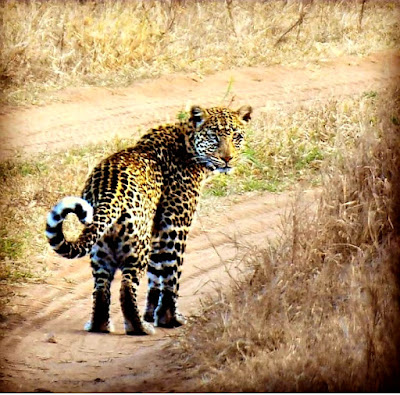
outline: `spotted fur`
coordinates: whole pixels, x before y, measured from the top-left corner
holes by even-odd
[[[86,331],[107,332],[111,330],[109,313],[110,297],[110,286],[117,268],[122,271],[122,281],[120,291],[120,302],[125,321],[126,334],[137,335],[154,333],[154,326],[173,327],[185,324],[186,318],[177,311],[178,291],[187,236],[197,204],[202,183],[206,176],[212,172],[228,173],[242,148],[246,124],[250,119],[252,110],[250,106],[243,106],[237,111],[219,107],[203,109],[194,105],[189,119],[178,123],[161,126],[151,130],[139,140],[135,146],[121,151],[110,156],[97,165],[87,180],[81,197],[66,197],[57,204],[48,215],[46,233],[50,246],[59,254],[70,259],[90,254],[94,284],[92,317],[85,327]],[[72,242],[65,239],[62,229],[63,220],[70,213],[75,213],[85,226],[77,241]],[[140,315],[136,300],[136,291],[141,273],[147,268],[148,278],[148,292],[144,321]]]

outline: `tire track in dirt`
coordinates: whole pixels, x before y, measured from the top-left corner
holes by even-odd
[[[19,289],[21,296],[14,301],[15,306],[30,297],[33,303],[28,307],[21,305],[21,315],[26,318],[20,321],[2,338],[1,347],[3,355],[1,385],[2,391],[32,391],[40,389],[69,392],[76,391],[135,391],[148,386],[147,381],[168,367],[154,363],[172,335],[179,333],[181,329],[171,330],[157,328],[157,335],[144,337],[128,337],[124,335],[122,317],[118,301],[120,278],[119,273],[112,285],[112,300],[111,313],[116,329],[115,333],[109,335],[85,333],[81,328],[90,315],[92,282],[88,260],[82,259],[64,266],[50,278],[45,286],[36,285]],[[189,238],[181,286],[180,310],[190,316],[198,312],[200,298],[221,289],[232,278],[245,269],[238,263],[237,243],[251,248],[276,235],[283,214],[292,198],[287,194],[278,195],[264,193],[256,196],[243,196],[233,199],[219,199],[216,206],[201,209]],[[147,283],[145,276],[141,282],[139,293],[140,307],[144,306]],[[310,191],[309,198],[316,193]],[[65,279],[73,284],[65,284]]]
[[[137,82],[128,88],[109,89],[103,88],[73,88],[62,91],[56,97],[61,103],[57,102],[41,107],[29,107],[22,109],[4,107],[0,114],[0,159],[13,157],[17,153],[32,153],[61,150],[79,145],[109,141],[117,137],[133,137],[141,130],[175,118],[177,113],[189,104],[197,103],[204,106],[227,104],[231,98],[237,106],[246,102],[260,112],[273,105],[281,106],[296,105],[309,100],[325,99],[331,96],[354,94],[369,90],[378,89],[390,83],[393,78],[400,77],[400,57],[398,53],[385,51],[362,59],[356,56],[349,56],[332,61],[306,65],[300,68],[279,66],[235,69],[203,77],[181,74],[165,76],[155,80]],[[227,92],[230,82],[232,82],[232,90]]]

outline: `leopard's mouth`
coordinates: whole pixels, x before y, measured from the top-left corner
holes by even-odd
[[[228,174],[232,172],[233,171],[233,167],[232,167],[228,165],[222,167],[218,167],[213,171],[216,173]]]
[[[218,158],[210,157],[206,157],[202,156],[204,157],[197,157],[196,160],[197,162],[202,164],[209,170],[215,173],[226,173],[224,174],[230,173],[233,169],[233,167],[231,161],[227,162]]]
[[[215,173],[219,173],[226,174],[230,173],[233,169],[233,168],[230,163],[231,162],[227,162],[220,160],[214,160],[216,161],[209,160],[206,166]]]

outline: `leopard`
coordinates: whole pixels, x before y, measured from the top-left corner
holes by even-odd
[[[187,323],[187,318],[178,310],[179,284],[188,234],[198,203],[201,189],[212,174],[229,174],[240,158],[253,109],[250,105],[245,105],[236,110],[221,106],[205,108],[193,104],[185,118],[150,129],[132,146],[121,150],[102,160],[91,172],[80,196],[67,196],[60,200],[48,213],[45,233],[50,247],[58,254],[68,259],[80,258],[89,254],[94,283],[91,318],[84,326],[85,331],[107,333],[115,331],[110,317],[111,285],[117,270],[121,271],[121,280],[119,300],[123,316],[125,333],[129,335],[152,335],[156,327],[175,328]],[[63,222],[69,214],[74,214],[84,226],[76,240],[67,240],[63,231]],[[144,313],[141,317],[137,301],[137,292],[140,278],[146,270],[148,285]]]

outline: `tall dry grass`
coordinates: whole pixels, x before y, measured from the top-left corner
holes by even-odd
[[[226,1],[174,0],[162,1],[148,0],[112,1],[32,0],[28,1],[6,0],[0,3],[0,88],[3,93],[2,100],[14,103],[34,102],[39,92],[71,85],[126,85],[137,79],[152,77],[178,71],[188,71],[201,74],[233,67],[294,63],[319,60],[349,54],[363,55],[398,45],[400,35],[398,27],[399,13],[399,1],[366,1],[360,25],[361,4],[358,0],[336,1],[316,0],[312,2],[292,1]]]
[[[189,377],[202,377],[194,382],[192,389],[204,391],[235,391],[239,392],[290,391],[400,391],[399,276],[400,236],[400,88],[381,96],[376,105],[376,123],[370,121],[372,114],[360,124],[360,135],[353,150],[345,150],[327,164],[321,196],[315,215],[298,199],[286,221],[281,241],[273,246],[268,244],[247,259],[250,273],[234,284],[230,293],[222,293],[217,299],[209,300],[204,313],[188,331],[179,348],[181,366]]]

